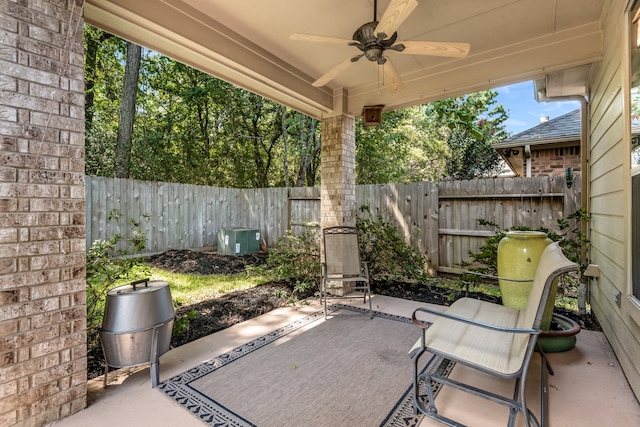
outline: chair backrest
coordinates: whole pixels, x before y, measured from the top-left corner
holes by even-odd
[[[328,275],[358,276],[361,274],[361,268],[357,230],[356,227],[341,226],[323,228],[324,260],[326,267],[326,271]]]
[[[539,329],[547,302],[551,298],[555,299],[555,295],[550,295],[553,282],[561,275],[568,272],[578,270],[577,264],[566,258],[561,249],[558,242],[554,242],[545,248],[539,262],[534,279],[531,292],[528,299],[528,303],[521,313],[519,319],[519,327]]]

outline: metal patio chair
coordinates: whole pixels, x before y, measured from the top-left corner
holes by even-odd
[[[336,226],[323,229],[324,257],[322,264],[322,284],[321,294],[324,304],[325,320],[327,316],[327,298],[354,298],[363,297],[364,304],[369,296],[369,312],[371,319],[373,316],[369,275],[366,263],[361,262],[359,250],[359,242],[356,228],[349,226]]]
[[[543,253],[537,268],[527,306],[521,310],[470,298],[463,298],[456,301],[443,312],[426,307],[416,309],[412,316],[413,322],[421,329],[421,336],[409,352],[414,365],[413,380],[414,410],[450,426],[462,425],[438,413],[435,394],[432,388],[436,382],[509,407],[508,426],[514,426],[518,413],[523,415],[525,426],[547,426],[547,391],[546,380],[547,362],[543,352],[537,345],[543,315],[553,281],[562,274],[578,270],[578,266],[566,258],[557,242],[548,246]],[[432,373],[420,373],[418,361],[423,354],[431,354],[433,359],[438,356],[503,379],[516,379],[513,397],[502,396],[466,383],[462,379],[455,381],[438,372]],[[537,348],[541,355],[541,413],[539,421],[527,406],[525,395],[526,378],[532,355]],[[437,316],[432,325],[418,317],[422,312]],[[427,397],[423,402],[420,394],[420,382],[426,385]]]

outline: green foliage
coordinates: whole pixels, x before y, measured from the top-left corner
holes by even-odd
[[[547,232],[550,239],[554,241],[558,241],[568,259],[579,264],[581,274],[587,267],[587,262],[585,258],[585,251],[589,243],[589,241],[583,231],[584,227],[591,219],[586,210],[587,209],[581,208],[565,218],[559,218],[557,221],[560,233]]]
[[[286,298],[288,295],[287,291],[282,289],[275,289],[273,292],[274,296],[277,298]]]
[[[129,232],[127,236],[116,234],[106,240],[95,240],[86,254],[86,284],[88,343],[89,350],[98,346],[98,329],[101,325],[104,312],[104,306],[107,292],[112,288],[124,280],[132,281],[149,275],[148,269],[143,268],[142,259],[134,257],[145,249],[146,237],[140,230],[140,223],[132,219],[129,222]],[[109,214],[109,219],[118,222],[122,219],[122,213],[113,209]]]
[[[287,302],[292,305],[299,302],[299,297],[309,295],[314,289],[318,290],[321,277],[319,230],[313,229],[295,236],[289,232],[277,240],[275,247],[270,250],[268,262],[276,279],[295,283],[291,295],[288,295],[286,291],[276,291],[276,297],[287,297]]]
[[[409,182],[434,181],[443,179],[447,147],[444,140],[439,138],[425,113],[425,106],[417,106],[383,113],[381,124],[374,127],[365,127],[359,119],[356,124],[356,184],[373,184],[394,182],[398,183]]]
[[[559,232],[557,233],[544,228],[540,228],[532,231],[542,231],[553,241],[559,242],[562,249],[567,258],[579,264],[581,273],[585,270],[586,264],[584,252],[589,242],[583,232],[583,226],[591,219],[584,209],[580,209],[565,218],[557,218]],[[508,229],[502,229],[495,223],[482,219],[477,219],[480,224],[492,230],[493,234],[480,247],[478,252],[469,251],[469,255],[473,261],[471,270],[485,274],[497,276],[497,249],[500,241],[510,230],[532,230],[526,227],[516,227]],[[556,299],[556,305],[571,309],[575,306],[579,282],[573,275],[563,276],[559,284]],[[467,283],[478,284],[480,277],[469,274],[462,274],[461,279]]]
[[[296,236],[289,232],[285,235],[280,237],[273,248],[269,251],[268,265],[273,268],[273,273],[278,280],[282,280],[308,284],[308,286],[317,286],[321,278],[320,251],[319,234],[318,230],[313,229],[302,233]]]
[[[491,144],[508,137],[504,124],[508,117],[508,113],[501,104],[496,105],[497,92],[491,90],[429,103],[425,112],[429,117],[432,125],[437,128],[437,133],[446,143],[449,149],[447,155],[445,171],[447,177],[454,179],[471,179],[483,176],[490,176],[499,171],[500,163],[500,157]]]
[[[527,231],[532,230],[527,227],[516,227],[505,229],[501,229],[499,225],[490,221],[481,218],[477,218],[478,223],[492,231],[492,236],[487,238],[479,248],[478,252],[468,252],[473,262],[472,266],[473,266],[472,270],[481,273],[491,275],[497,275],[497,250],[499,242],[506,236],[506,232],[518,230]]]
[[[274,290],[274,295],[279,298],[287,298],[287,303],[290,305],[295,305],[300,302],[303,304],[308,304],[308,300],[304,299],[300,301],[300,296],[309,295],[313,293],[319,295],[319,291],[313,292],[312,291],[317,288],[317,283],[308,280],[296,282],[290,296],[286,290]]]
[[[320,128],[318,121],[154,52],[144,49],[141,60],[129,173],[131,178],[241,188],[284,186],[287,181],[299,185],[313,185],[318,183],[320,162]],[[115,176],[115,150],[124,72],[126,41],[87,24],[85,28],[85,79],[87,83],[86,108],[86,171],[87,175]]]
[[[392,282],[396,281],[411,282],[428,282],[428,276],[425,270],[425,261],[424,256],[407,244],[394,226],[382,220],[373,220],[360,215],[356,222],[360,244],[361,257],[363,261],[367,262],[371,279],[380,282]],[[292,294],[289,298],[289,303],[296,303],[299,295],[306,295],[313,289],[317,289],[321,279],[320,250],[319,233],[317,229],[295,236],[290,233],[280,238],[274,247],[270,250],[268,263],[277,279],[295,283]],[[368,207],[362,207],[361,212],[368,212]]]
[[[368,264],[370,276],[373,280],[383,282],[406,281],[426,281],[428,276],[425,270],[426,260],[421,253],[406,243],[396,227],[381,219],[374,220],[367,214],[371,213],[366,205],[360,208],[361,213],[356,222],[360,243],[361,258]]]
[[[178,337],[176,336],[181,336],[187,333],[189,329],[191,322],[198,317],[198,311],[195,309],[191,309],[184,313],[175,317],[173,326],[172,335]]]
[[[374,127],[364,127],[359,120],[356,127],[356,179],[358,184],[401,182],[435,181],[446,179],[468,179],[495,174],[500,167],[500,157],[491,144],[507,137],[504,123],[509,116],[502,105],[496,105],[497,91],[486,91],[469,95],[437,101],[424,105],[383,113],[381,125]]]

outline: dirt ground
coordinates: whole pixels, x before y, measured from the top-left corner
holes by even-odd
[[[285,295],[292,295],[293,284],[281,282],[271,282],[250,289],[233,292],[220,297],[193,305],[180,307],[176,311],[176,320],[194,308],[198,316],[189,322],[189,327],[184,335],[172,337],[171,347],[176,347],[226,328],[233,325],[271,311],[276,308],[285,306],[289,303]],[[213,274],[231,274],[244,273],[247,266],[265,265],[268,257],[266,253],[241,256],[226,256],[210,251],[170,250],[158,255],[151,256],[146,260],[150,265],[167,271],[208,275]],[[372,293],[377,294],[443,305],[465,295],[462,290],[456,292],[440,289],[434,286],[429,287],[403,283],[387,284],[372,282]],[[565,310],[556,310],[561,314],[577,321],[583,329],[601,330],[596,320],[592,315],[583,316]],[[89,379],[100,375],[105,371],[100,348],[89,356]],[[469,297],[482,299],[500,303],[499,298],[472,292]],[[300,295],[298,299],[315,298],[312,291],[309,295]]]

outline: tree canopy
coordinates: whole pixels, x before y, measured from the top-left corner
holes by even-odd
[[[87,25],[85,29],[85,69],[86,173],[90,175],[123,176],[138,179],[242,188],[280,186],[310,186],[320,184],[320,128],[319,121],[144,48],[139,58],[138,78],[133,87],[123,89],[126,72],[136,69],[131,64],[131,46],[119,38]],[[356,125],[356,179],[359,184],[469,178],[494,173],[499,158],[490,143],[506,136],[503,124],[507,117],[505,109],[496,103],[494,90],[385,113],[380,127],[365,127],[359,119]],[[132,100],[136,108],[128,108],[133,126],[124,122],[121,105]]]

